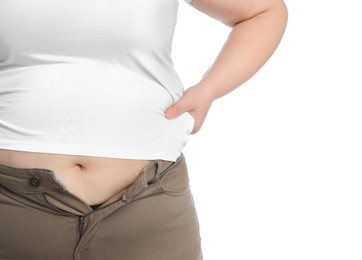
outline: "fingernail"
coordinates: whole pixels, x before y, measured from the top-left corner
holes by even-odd
[[[171,119],[172,119],[172,114],[169,113],[171,112],[166,111],[165,116],[166,118]]]

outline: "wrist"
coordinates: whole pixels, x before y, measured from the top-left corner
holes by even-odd
[[[208,100],[211,102],[209,103],[211,103],[217,99],[217,97],[214,91],[211,86],[205,84],[199,83],[195,85],[195,88],[199,89],[203,96],[204,97]]]

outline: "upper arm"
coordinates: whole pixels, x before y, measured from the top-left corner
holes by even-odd
[[[281,15],[287,15],[286,7],[283,0],[184,0],[192,6],[200,11],[230,27],[232,27],[238,23],[251,18],[265,12],[269,10],[273,10],[277,11]]]

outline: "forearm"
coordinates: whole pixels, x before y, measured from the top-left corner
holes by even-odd
[[[283,2],[281,4],[265,11],[247,20],[241,22],[233,27],[224,45],[215,61],[199,82],[197,87],[209,92],[216,99],[220,98],[240,86],[253,76],[267,61],[271,56],[277,47],[285,30],[287,19],[287,10]]]

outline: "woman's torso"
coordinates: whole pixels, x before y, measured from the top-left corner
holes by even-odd
[[[15,151],[0,149],[0,164],[13,167],[22,168],[40,168],[52,170],[55,174],[66,186],[68,190],[89,205],[98,204],[103,202],[131,184],[143,170],[143,168],[152,160],[139,160],[95,157],[67,155],[29,152]]]
[[[46,1],[28,0],[1,0],[0,5],[0,164],[24,168],[43,168],[51,170],[66,184],[69,190],[89,204],[100,203],[132,183],[148,162],[152,159],[176,160],[193,128],[193,118],[188,112],[173,120],[164,118],[164,110],[181,97],[183,90],[183,85],[174,70],[171,58],[171,44],[176,21],[178,0],[105,0],[50,0]]]
[[[171,55],[172,38],[176,23],[178,0],[126,0],[122,1],[110,0],[49,0],[45,1],[31,0],[0,0],[0,149],[35,152],[82,155],[87,156],[134,159],[160,159],[176,161],[192,130],[194,121],[191,115],[187,112],[172,120],[167,119],[163,112],[183,95],[184,87],[173,66]]]

